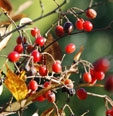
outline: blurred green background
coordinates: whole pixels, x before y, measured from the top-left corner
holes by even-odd
[[[83,44],[84,48],[81,58],[93,63],[96,59],[107,56],[107,57],[112,56],[113,52],[113,29],[109,29],[111,30],[93,32],[85,33],[69,36],[67,36],[59,41],[59,43],[62,49],[62,52],[65,53],[65,46],[69,43],[75,43],[75,44],[77,48],[75,52],[66,56],[63,62],[63,65],[67,65],[71,64],[74,56],[80,48],[81,44],[82,46]],[[105,111],[106,111],[104,103],[104,100],[96,97],[92,97],[88,96],[88,99],[81,101],[83,100],[78,100],[78,99],[75,94],[75,96],[71,97],[69,104],[76,116],[79,116],[89,109],[90,112],[85,116],[105,116]],[[113,19],[113,1],[111,0],[94,0],[94,4],[96,2],[106,2],[105,4],[94,8],[97,12],[98,14],[96,19],[90,21],[94,24],[94,29],[106,27]],[[42,36],[46,32],[51,25],[52,24],[57,20],[58,16],[57,14],[53,14],[53,15],[47,17],[39,21],[38,21],[31,26],[28,27],[32,27],[36,26],[40,29]],[[24,111],[24,116],[30,116],[37,110],[35,109],[39,109],[39,114],[52,105],[46,101],[42,102],[35,102],[34,104],[30,105],[28,109]],[[40,16],[41,12],[41,9],[39,4],[39,0],[33,0],[33,4],[27,9],[23,11],[29,18],[34,19]],[[85,9],[88,7],[90,0],[69,0],[69,2],[63,7],[63,11],[71,7],[76,7],[80,8]],[[9,52],[13,51],[13,49],[16,44],[16,38],[18,37],[18,33],[16,31],[13,35],[6,48],[1,51],[0,54],[6,54],[6,56]],[[56,7],[55,3],[51,0],[42,0],[44,7],[44,14],[45,14],[49,12]],[[57,96],[57,101],[59,108],[63,107],[66,102],[67,96],[67,94],[62,93],[59,89]],[[103,94],[107,94],[113,97],[111,93],[106,93],[106,92],[103,88],[93,87],[89,88],[85,87],[86,90],[94,93]],[[11,95],[4,85],[4,90],[2,95],[0,97],[0,105],[4,103],[8,100]],[[28,0],[10,0],[13,5],[14,9],[15,12],[21,4],[27,1]],[[76,19],[75,17],[71,15],[72,16],[68,16],[69,20],[75,25]],[[78,82],[79,75],[77,75],[73,74],[71,77],[74,81]],[[113,70],[113,60],[111,60],[111,64],[110,71],[105,75],[107,76],[108,74],[112,74]],[[6,59],[0,58],[0,68],[4,64],[5,60]],[[86,20],[90,20],[86,18],[85,14],[79,16],[82,17]],[[69,116],[70,112],[66,109],[66,116]],[[60,3],[64,0],[56,0]],[[56,39],[56,37],[53,30],[53,35]],[[31,40],[34,41],[34,39],[31,35]],[[97,82],[100,83],[104,83],[104,81],[102,82]],[[74,27],[74,31],[77,31]],[[30,34],[30,31],[27,32]]]

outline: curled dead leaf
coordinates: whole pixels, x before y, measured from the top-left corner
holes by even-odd
[[[11,33],[10,35],[5,38],[4,39],[0,41],[0,52],[5,46],[6,48],[6,46],[12,35]],[[10,32],[12,29],[12,24],[7,27],[4,27],[0,28],[0,34],[1,36],[5,34],[6,33]]]
[[[43,112],[42,113],[40,116],[52,116],[54,109],[54,107],[52,107],[48,109]]]
[[[20,26],[24,24],[28,23],[32,24],[32,20],[29,18],[25,17],[26,18],[22,18],[20,21]]]
[[[7,11],[9,14],[13,9],[12,5],[9,0],[0,0],[0,7],[1,7]]]

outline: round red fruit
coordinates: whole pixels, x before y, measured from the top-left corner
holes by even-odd
[[[33,90],[31,91],[36,91],[38,89],[38,85],[37,81],[33,80],[32,79],[29,83],[28,88],[29,86],[29,89]]]
[[[60,63],[56,61],[52,66],[52,70],[56,73],[60,73],[62,70],[61,64]]]
[[[72,80],[68,79],[66,79],[64,83],[67,87],[73,88],[74,85],[73,84]]]
[[[56,26],[55,32],[56,36],[63,36],[64,34],[64,30],[62,26],[61,25],[57,25],[59,26]]]
[[[110,65],[110,61],[106,58],[100,58],[102,59],[98,59],[95,63],[94,61],[94,64],[93,64],[96,71],[100,71],[107,72],[109,69]]]
[[[104,86],[106,90],[111,92],[112,90],[113,92],[113,75],[109,75],[111,76],[108,76],[105,82],[105,86]]]
[[[43,46],[45,42],[44,37],[41,36],[41,37],[36,38],[35,43],[37,45],[41,46],[42,47]]]
[[[12,62],[17,62],[20,58],[20,56],[18,52],[14,51],[10,53],[9,52],[8,59]]]
[[[83,23],[83,27],[85,31],[91,31],[93,29],[93,25],[90,21],[86,21]]]
[[[17,39],[17,44],[21,44],[23,39],[23,43],[25,44],[26,42],[26,38],[24,37],[23,36],[22,41],[20,35]]]
[[[65,49],[66,52],[69,53],[73,53],[76,49],[76,48],[75,44],[71,43],[67,45]]]
[[[41,95],[37,97],[36,100],[40,102],[44,101],[46,99],[42,96],[44,95]]]
[[[79,18],[78,20],[77,18],[76,24],[75,22],[76,27],[78,30],[82,30],[83,28],[83,26],[84,20]]]
[[[90,83],[92,80],[91,74],[88,72],[86,73],[84,73],[83,78],[84,81],[88,83]]]
[[[50,103],[56,102],[55,101],[56,98],[54,93],[52,92],[48,94],[47,99]]]
[[[86,99],[88,95],[87,94],[86,90],[84,88],[81,88],[77,89],[77,97],[81,100],[82,100]]]
[[[44,85],[44,87],[47,87],[51,85],[50,82],[45,82]]]
[[[23,51],[23,46],[20,44],[19,44],[15,46],[14,51],[15,51],[21,54]]]
[[[33,56],[33,61],[35,62],[39,62],[41,58],[41,56],[39,52],[35,50],[34,50],[31,55]]]
[[[87,10],[86,11],[86,16],[90,19],[92,19],[96,18],[97,14],[97,12],[93,9],[89,9]]]
[[[39,74],[42,76],[46,76],[48,71],[47,70],[46,66],[44,65],[40,67],[39,70]]]
[[[104,72],[100,71],[97,72],[96,70],[94,73],[94,77],[98,80],[100,81],[104,79],[105,75]]]
[[[36,27],[34,27],[31,31],[32,36],[37,37],[40,35],[40,30]]]
[[[49,93],[50,95],[51,91],[50,90],[46,92],[43,96],[46,100],[47,98]]]

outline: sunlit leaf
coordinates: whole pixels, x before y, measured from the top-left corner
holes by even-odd
[[[18,78],[19,78],[25,81],[26,78],[25,77],[26,72],[25,71],[21,71],[19,75],[18,74]]]
[[[20,100],[24,99],[26,96],[28,92],[28,90],[25,82],[21,79],[14,73],[9,69],[8,65],[6,65],[7,71],[6,75],[5,84],[6,86],[16,99],[17,101]]]
[[[12,35],[11,33],[10,35],[5,38],[1,41],[0,42],[0,51],[6,46]],[[10,32],[12,29],[12,24],[7,27],[8,28],[4,27],[0,28],[0,34],[1,36],[5,34],[6,33]]]
[[[11,12],[13,8],[12,9],[12,5],[9,0],[0,0],[0,7],[1,7],[6,10],[6,11],[10,13]]]
[[[51,46],[46,49],[45,48],[45,52],[47,52],[51,54],[55,60],[61,60],[62,58],[62,51],[60,47],[58,42],[55,42],[55,43],[51,45]],[[46,55],[44,55],[45,59],[44,59],[48,70],[51,72],[52,70],[51,65],[52,67],[53,62],[52,58],[50,56]],[[46,40],[45,46],[49,45],[49,44],[55,40],[52,35],[52,34],[49,33],[47,38],[47,42]]]
[[[48,109],[43,112],[40,116],[52,116],[54,109],[54,107],[52,107]]]
[[[77,61],[79,60],[83,50],[83,46],[82,45],[78,53],[74,56],[74,60]]]

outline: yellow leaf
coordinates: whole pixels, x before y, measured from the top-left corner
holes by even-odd
[[[25,81],[26,77],[25,79],[25,73],[26,73],[23,69],[23,72],[22,70],[18,76],[18,78],[19,78]]]
[[[6,86],[16,99],[17,101],[21,100],[25,98],[28,92],[28,90],[25,82],[23,82],[25,81],[21,79],[17,76],[19,75],[17,75],[10,70],[7,64],[6,65],[7,71],[6,75],[5,84]]]
[[[40,116],[52,116],[54,109],[54,107],[52,107],[48,109],[43,112]]]

